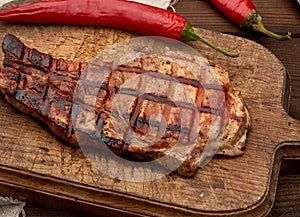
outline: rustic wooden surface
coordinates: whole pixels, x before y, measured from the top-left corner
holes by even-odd
[[[299,18],[299,8],[295,1],[254,1],[264,15],[265,24],[272,30],[278,32],[285,32],[292,29],[295,34],[295,38],[284,44],[264,37],[256,34],[247,34],[239,30],[224,18],[206,1],[187,0],[179,3],[176,8],[178,12],[186,16],[195,26],[234,34],[244,36],[260,43],[272,51],[283,63],[292,79],[292,94],[291,103],[289,109],[289,113],[295,117],[299,118],[299,114],[300,104],[298,103],[300,94],[297,91],[297,85],[300,86],[298,71],[299,47],[299,27],[300,23]],[[292,173],[282,173],[280,180],[277,198],[274,209],[271,214],[275,216],[297,216],[297,211],[299,211],[299,206],[297,209],[297,201],[299,201],[299,194],[291,194],[299,190],[299,175]],[[265,186],[259,186],[259,183],[250,186],[253,183],[248,182],[249,186],[253,190],[257,192]],[[217,54],[217,58],[221,65],[226,63],[225,59]],[[65,163],[67,164],[71,162],[70,156],[65,151]],[[292,120],[288,123],[292,129],[297,121]],[[281,128],[289,128],[281,124],[277,132],[280,132]],[[294,137],[289,139],[287,135],[281,135],[289,140],[294,140]],[[77,160],[78,156],[73,154],[71,158]],[[219,186],[223,182],[217,182],[213,185]],[[282,151],[282,156],[291,150]],[[226,170],[226,164],[220,163],[219,166],[223,166]],[[210,55],[210,51],[204,48],[208,55]],[[46,209],[47,217],[51,211]],[[23,162],[19,162],[18,166],[22,166]],[[40,150],[41,156],[45,150]],[[297,168],[297,161],[293,163]],[[249,197],[259,195],[250,194]],[[38,171],[40,168],[31,168]],[[24,118],[30,122],[30,118]],[[42,138],[36,138],[41,142]],[[64,171],[66,175],[70,171]],[[255,170],[253,166],[253,176]],[[280,16],[281,12],[285,15]],[[38,156],[37,161],[41,160]],[[264,206],[269,206],[272,204],[268,204]],[[239,83],[235,84],[239,87]],[[289,167],[285,165],[285,169]],[[229,48],[235,48],[231,46]],[[228,67],[234,67],[232,65]]]

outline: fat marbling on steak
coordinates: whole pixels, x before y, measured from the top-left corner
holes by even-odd
[[[79,63],[62,59],[56,59],[49,55],[27,47],[14,35],[8,34],[3,40],[4,61],[0,76],[0,90],[8,102],[23,112],[33,116],[46,123],[53,132],[71,145],[78,146],[78,141],[74,131],[74,99],[78,98],[77,102],[84,104],[87,111],[82,113],[85,126],[89,130],[88,115],[91,115],[99,132],[99,148],[104,145],[117,155],[135,160],[148,161],[161,158],[174,148],[171,157],[182,162],[176,171],[185,176],[193,176],[200,163],[201,155],[207,144],[217,148],[214,153],[231,156],[236,156],[242,154],[250,124],[249,114],[239,92],[230,87],[228,74],[213,64],[207,64],[217,80],[217,84],[203,84],[185,68],[178,65],[175,57],[174,62],[155,57],[142,57],[128,62],[114,68],[110,62],[104,62],[92,67],[90,63]],[[87,76],[88,69],[93,67],[98,70],[93,73],[101,78],[101,70],[109,72],[101,84],[93,83],[93,79],[89,79],[90,85],[80,88],[83,78]],[[128,122],[128,126],[118,126],[118,117]],[[187,153],[180,154],[174,153],[174,150],[179,152],[188,144],[189,149]],[[217,102],[213,104],[211,96],[217,98]],[[116,101],[119,106],[115,107]],[[93,94],[95,99],[93,104]]]

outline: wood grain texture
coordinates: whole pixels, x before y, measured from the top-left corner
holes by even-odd
[[[136,183],[115,180],[102,174],[87,161],[79,149],[74,149],[56,140],[46,128],[40,127],[38,122],[27,116],[18,113],[1,98],[1,146],[0,153],[3,160],[2,164],[4,173],[6,167],[12,168],[11,173],[18,177],[18,171],[22,171],[29,179],[21,180],[25,188],[45,192],[53,196],[62,194],[66,197],[75,198],[104,206],[113,207],[122,211],[151,215],[168,216],[175,213],[183,215],[203,215],[207,213],[240,215],[240,212],[248,212],[264,202],[268,193],[274,160],[274,151],[280,142],[299,139],[299,123],[288,116],[283,109],[281,103],[281,97],[284,85],[285,73],[283,66],[273,55],[260,45],[244,39],[202,30],[201,34],[213,41],[225,45],[229,49],[236,49],[243,46],[240,59],[231,59],[219,54],[203,45],[198,43],[192,43],[194,47],[206,56],[230,72],[232,84],[236,89],[241,90],[248,105],[252,116],[252,128],[248,138],[245,154],[237,158],[216,157],[210,164],[199,170],[195,178],[191,179],[186,179],[174,174],[152,182]],[[130,34],[108,29],[94,28],[84,28],[57,26],[30,26],[6,25],[1,28],[2,36],[7,32],[15,34],[28,45],[44,52],[48,52],[54,56],[79,61],[88,61],[96,51],[101,49],[108,44],[115,43],[127,37],[133,37]],[[93,196],[88,196],[86,192],[90,187]],[[14,182],[15,178],[10,178],[1,182],[9,181]],[[264,90],[267,83],[271,91]],[[45,186],[45,182],[54,184],[55,190],[50,184]],[[235,41],[235,43],[225,43],[229,41]],[[108,198],[107,192],[112,192]],[[64,32],[63,37],[59,33]],[[265,66],[265,62],[271,63]],[[271,129],[272,137],[269,136]],[[10,183],[16,185],[19,183]]]
[[[254,41],[262,45],[271,51],[283,62],[287,72],[291,75],[291,97],[289,114],[296,118],[300,119],[300,87],[299,89],[300,83],[299,72],[300,64],[298,60],[300,59],[299,45],[300,41],[299,37],[300,35],[300,8],[298,4],[295,0],[285,1],[287,0],[253,0],[253,2],[262,15],[265,26],[272,31],[281,34],[288,32],[292,32],[294,37],[290,40],[285,42],[280,42],[266,37],[258,33],[243,30],[236,26],[219,12],[209,1],[201,0],[188,0],[184,1],[180,1],[176,6],[177,11],[188,19],[194,26],[211,30],[228,33],[244,37]]]
[[[204,0],[186,0],[184,1],[180,1],[176,6],[177,12],[186,17],[194,26],[211,30],[236,34],[251,35],[251,33],[242,30],[237,26],[230,21],[208,1]],[[256,6],[258,10],[262,15],[265,26],[272,31],[279,33],[293,32],[294,36],[299,37],[300,19],[299,6],[296,1],[290,0],[289,1],[285,0],[253,0],[253,2]],[[261,34],[252,34],[258,36]]]
[[[275,202],[274,207],[270,213],[270,216],[287,217],[297,216],[300,210],[300,178],[299,174],[295,173],[297,174],[287,174],[280,176],[278,183],[276,198]]]
[[[81,204],[85,211],[89,209],[88,202],[99,208],[99,213],[105,209],[116,213],[115,207],[111,208],[113,201],[118,201],[117,207],[125,216],[129,209],[134,210],[136,214],[140,212],[150,215],[156,211],[166,215],[175,214],[179,215],[206,214],[219,215],[256,216],[267,213],[274,200],[274,192],[279,165],[273,168],[273,162],[279,162],[282,157],[275,157],[274,152],[277,145],[284,141],[299,140],[299,123],[287,116],[281,105],[281,97],[285,71],[281,63],[269,52],[265,48],[240,38],[218,34],[208,31],[202,31],[208,38],[231,49],[243,48],[242,55],[243,60],[230,60],[199,44],[193,45],[205,55],[231,72],[231,79],[234,86],[242,91],[249,106],[253,117],[253,124],[245,154],[240,158],[216,158],[205,168],[198,173],[196,182],[183,179],[174,174],[167,178],[153,183],[146,183],[141,186],[135,183],[126,183],[99,176],[96,170],[87,162],[83,160],[80,151],[71,149],[55,139],[43,125],[9,107],[1,97],[1,126],[4,130],[0,136],[1,144],[9,144],[1,148],[1,156],[4,160],[4,166],[1,170],[2,184],[1,192],[13,193],[12,188],[18,189],[23,188],[23,195],[29,201],[51,205],[58,208],[64,208],[60,201],[66,201],[65,206],[72,204]],[[99,49],[103,49],[107,45],[132,36],[125,32],[90,28],[79,29],[74,27],[61,28],[56,26],[46,30],[42,27],[25,26],[13,26],[3,25],[2,34],[8,29],[22,38],[29,45],[56,56],[79,61],[88,60],[87,54]],[[105,39],[105,45],[94,44],[98,38],[98,34],[102,36],[100,41]],[[55,190],[48,183],[55,183],[59,186]],[[45,192],[48,197],[53,199],[42,199]],[[107,190],[114,193],[110,196],[105,194]],[[87,192],[98,195],[92,198]],[[266,93],[266,86],[273,91]],[[294,149],[298,149],[298,144],[293,144]],[[13,182],[18,179],[23,184]],[[7,188],[7,180],[11,181]],[[61,199],[55,203],[55,198]],[[266,66],[265,62],[272,63]]]
[[[271,217],[293,217],[297,216],[300,210],[300,203],[299,205],[300,197],[300,169],[298,160],[284,160],[282,163],[277,186],[276,195],[275,201],[273,207],[268,216]],[[49,216],[64,217],[78,217],[81,216],[71,211],[73,210],[69,210],[66,212],[64,212],[52,209],[31,204],[27,204],[25,209],[27,216],[32,217],[37,217],[44,216],[51,217]]]
[[[271,50],[284,64],[288,73],[290,74],[292,83],[291,86],[291,98],[289,114],[296,118],[300,119],[300,98],[299,89],[300,83],[299,72],[300,64],[298,60],[300,59],[299,45],[300,29],[300,8],[297,2],[294,0],[285,1],[287,0],[253,0],[258,10],[262,15],[265,26],[272,31],[281,34],[288,32],[293,32],[293,38],[289,41],[283,43],[266,37],[260,34],[242,30],[237,26],[235,25],[220,13],[209,1],[201,0],[187,0],[185,1],[180,1],[176,6],[177,11],[188,19],[194,26],[211,30],[228,33],[244,37],[252,40]]]

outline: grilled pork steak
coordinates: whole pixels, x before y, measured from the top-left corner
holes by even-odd
[[[190,72],[176,63],[153,57],[142,57],[128,62],[113,69],[112,63],[104,62],[96,66],[88,63],[78,63],[61,59],[56,59],[49,55],[27,47],[13,35],[7,34],[3,40],[4,66],[0,74],[0,89],[8,102],[23,112],[31,115],[46,123],[53,132],[71,145],[78,146],[78,141],[74,129],[75,125],[87,131],[98,131],[99,148],[106,145],[113,152],[118,155],[135,160],[148,161],[161,158],[169,153],[171,161],[181,161],[180,165],[177,171],[184,176],[193,176],[201,160],[201,155],[204,151],[214,153],[232,156],[240,155],[245,144],[246,136],[250,123],[249,115],[239,92],[232,89],[229,84],[228,74],[218,67],[212,64],[208,66],[215,76],[217,83],[210,84],[205,81],[201,82]],[[86,110],[77,114],[74,108],[79,105]],[[93,82],[93,77],[103,77],[103,82]],[[103,71],[108,72],[106,77],[102,75]],[[91,70],[95,72],[88,74]]]

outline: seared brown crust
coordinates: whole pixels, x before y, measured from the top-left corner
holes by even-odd
[[[24,46],[17,38],[12,35],[7,35],[3,42],[3,50],[5,55],[4,66],[0,75],[0,91],[4,94],[7,101],[25,113],[33,116],[47,123],[53,132],[63,139],[74,145],[77,144],[73,136],[72,129],[70,125],[70,117],[74,90],[76,82],[80,75],[81,68],[81,64],[72,62],[68,62],[61,59],[54,59],[49,55],[41,53],[34,49],[30,49]]]
[[[96,127],[88,124],[88,118],[95,120],[100,140],[98,147],[105,144],[115,153],[122,156],[145,161],[160,158],[180,140],[187,144],[192,143],[192,149],[188,157],[181,159],[183,164],[178,168],[178,172],[186,176],[192,176],[197,168],[200,160],[202,151],[209,140],[209,134],[215,116],[225,119],[219,122],[227,126],[221,134],[221,140],[212,141],[221,143],[217,153],[234,156],[242,153],[242,148],[245,144],[246,134],[250,122],[248,113],[239,93],[234,91],[229,84],[228,75],[215,65],[210,66],[218,80],[218,84],[208,84],[204,85],[188,71],[175,63],[158,58],[150,57],[136,59],[116,68],[112,68],[112,63],[102,63],[96,66],[85,63],[78,63],[54,58],[49,55],[27,47],[13,35],[7,35],[3,42],[3,50],[5,55],[4,66],[0,74],[0,91],[4,94],[7,101],[22,111],[35,117],[46,123],[54,133],[72,145],[78,145],[73,126],[82,118],[84,124],[83,128],[92,131]],[[225,95],[226,102],[218,107],[212,107],[207,95],[210,90],[218,95]],[[81,107],[86,109],[84,117],[75,117],[74,102],[87,106]],[[178,87],[178,83],[185,88],[191,96],[185,97],[185,91]],[[133,135],[147,136],[151,130],[151,136],[144,140]],[[99,79],[93,76],[103,76],[103,82],[99,83]],[[114,99],[118,96],[118,104],[116,108]],[[151,91],[154,86],[161,92]],[[122,123],[123,118],[129,125],[115,123]],[[125,83],[131,80],[135,81],[129,85]],[[95,73],[89,73],[95,69]],[[110,72],[106,76],[105,72]],[[194,129],[199,128],[199,132]]]

